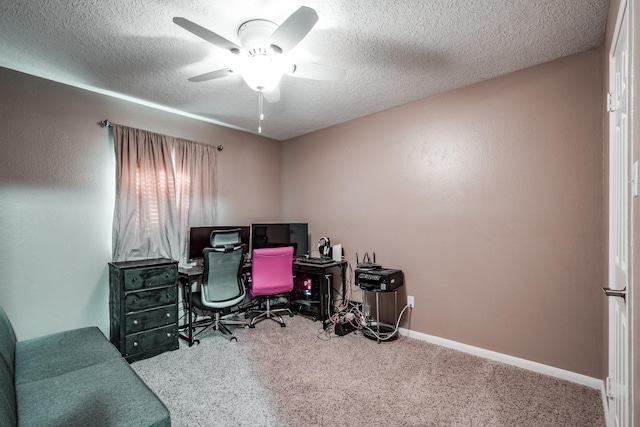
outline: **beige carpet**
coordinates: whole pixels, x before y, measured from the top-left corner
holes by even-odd
[[[318,323],[298,316],[284,318],[288,327],[282,328],[273,321],[262,321],[255,329],[235,330],[239,342],[229,342],[215,332],[205,336],[199,345],[190,348],[181,342],[181,348],[131,365],[170,409],[173,426],[537,426],[605,426],[600,393],[593,389],[405,337],[389,342],[379,343],[354,334],[328,339]]]

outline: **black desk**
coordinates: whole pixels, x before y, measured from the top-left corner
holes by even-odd
[[[331,317],[331,297],[336,276],[341,282],[342,300],[344,304],[346,289],[346,261],[334,262],[326,264],[316,264],[306,263],[302,260],[294,260],[293,266],[294,282],[294,289],[291,294],[290,307],[293,312],[313,319],[323,321],[323,328],[326,328],[326,321]],[[178,267],[179,282],[183,290],[183,296],[186,300],[188,305],[188,324],[179,326],[181,330],[188,329],[188,334],[179,333],[179,337],[188,342],[189,346],[194,345],[193,328],[192,297],[191,290],[193,285],[202,277],[204,266],[187,267]],[[251,268],[251,262],[244,264],[243,269],[248,273]],[[310,289],[305,288],[309,285]]]

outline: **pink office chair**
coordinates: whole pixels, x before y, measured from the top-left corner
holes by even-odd
[[[282,312],[286,312],[291,316],[295,315],[289,308],[271,309],[271,304],[270,297],[291,292],[293,288],[293,256],[294,248],[290,246],[278,247],[254,249],[252,253],[252,266],[251,281],[248,288],[249,294],[253,297],[266,297],[266,310],[251,319],[249,327],[254,328],[256,323],[267,318],[271,319],[279,323],[282,327],[286,326],[281,316],[275,313]],[[251,312],[255,312],[259,310],[250,310],[247,315]]]

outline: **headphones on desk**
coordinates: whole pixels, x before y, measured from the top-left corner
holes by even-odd
[[[330,254],[331,247],[330,243],[330,239],[327,237],[321,237],[318,241],[318,251],[320,255],[324,257],[328,257]]]

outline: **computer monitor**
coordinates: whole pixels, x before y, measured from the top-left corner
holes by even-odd
[[[207,247],[211,247],[210,238],[212,230],[226,230],[240,228],[240,233],[241,241],[246,247],[247,252],[250,246],[250,236],[251,228],[248,226],[203,226],[201,227],[191,227],[189,231],[188,252],[189,261],[199,260],[203,258],[203,249]]]
[[[295,256],[303,256],[307,255],[309,250],[308,239],[308,223],[261,223],[259,224],[252,224],[251,229],[252,250],[256,248],[273,247],[291,245],[295,247]]]

